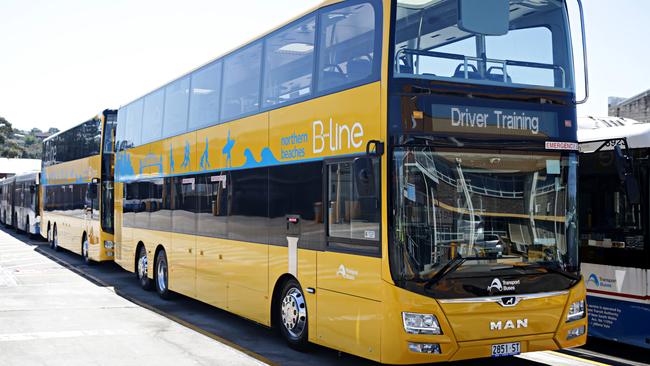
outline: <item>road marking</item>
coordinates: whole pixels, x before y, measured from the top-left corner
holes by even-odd
[[[531,361],[556,366],[611,366],[608,364],[594,361],[574,356],[564,354],[552,351],[544,351],[540,352],[525,353],[516,357]]]
[[[59,331],[37,332],[20,333],[4,334],[0,334],[0,342],[14,342],[63,338],[75,338],[93,336],[105,336],[126,335],[131,333],[121,330],[76,330],[74,331]]]

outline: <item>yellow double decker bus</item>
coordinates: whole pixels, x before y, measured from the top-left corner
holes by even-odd
[[[117,115],[115,179],[115,262],[136,274],[143,289],[154,288],[164,299],[177,292],[268,326],[277,327],[290,346],[300,348],[311,342],[384,363],[403,364],[504,356],[583,345],[586,341],[585,290],[577,260],[576,199],[576,95],[567,3],[559,0],[367,0],[329,1],[284,25],[120,108]]]
[[[62,248],[81,255],[87,263],[113,260],[114,200],[113,196],[114,162],[114,134],[117,112],[113,110],[106,110],[96,116],[74,127],[56,134],[44,140],[40,188],[41,234],[55,251]]]

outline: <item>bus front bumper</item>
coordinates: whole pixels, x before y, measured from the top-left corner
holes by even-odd
[[[390,299],[386,302],[386,324],[382,332],[382,343],[381,362],[389,364],[417,364],[493,357],[493,346],[518,343],[518,353],[555,350],[585,345],[587,337],[587,316],[585,307],[584,318],[566,322],[570,304],[585,299],[586,293],[584,282],[582,281],[561,296],[556,296],[550,299],[529,300],[518,309],[502,309],[499,305],[490,303],[474,304],[452,307],[446,306],[433,299],[392,286]],[[409,312],[435,315],[439,323],[442,334],[437,335],[415,334],[408,334],[405,330],[402,312]],[[498,324],[501,320],[502,329],[489,329],[492,323]],[[517,328],[517,320],[525,321],[526,327]],[[509,319],[513,319],[514,329],[509,321]]]

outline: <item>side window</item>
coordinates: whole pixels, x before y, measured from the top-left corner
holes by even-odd
[[[135,214],[137,211],[139,206],[138,193],[138,187],[137,183],[124,183],[123,208],[123,225],[126,227],[135,227]]]
[[[163,179],[157,179],[150,182],[150,201],[148,209],[150,213],[150,219],[149,228],[156,230],[168,231],[172,231],[170,204],[169,200],[171,196],[170,192],[171,188],[171,178],[165,178]]]
[[[239,170],[230,172],[229,178],[231,178],[227,185],[229,197],[228,238],[232,240],[246,241],[260,243],[268,243],[268,168],[259,168],[257,169]]]
[[[164,89],[160,89],[145,97],[144,103],[143,126],[147,127],[143,129],[144,131],[141,142],[146,143],[159,140],[161,138],[163,118],[164,96]]]
[[[261,56],[262,46],[260,41],[226,58],[224,63],[223,94],[221,110],[223,119],[229,119],[236,116],[256,111],[260,108],[259,102],[260,90],[259,92],[261,73]]]
[[[287,215],[299,215],[300,237],[298,247],[318,250],[322,248],[325,239],[323,197],[323,162],[311,162],[303,164],[292,164],[276,166],[269,168],[269,226],[270,244],[287,246]]]
[[[319,74],[319,92],[361,82],[373,76],[373,72],[375,60],[375,50],[376,39],[375,28],[375,11],[372,5],[368,3],[339,8],[320,14],[320,32],[319,37],[320,41],[318,70]]]
[[[116,142],[116,151],[120,151],[125,149],[125,145],[126,125],[126,121],[127,107],[122,107],[124,108],[119,109],[117,117],[116,138],[115,136]]]
[[[196,177],[173,177],[174,182],[172,195],[173,199],[172,205],[172,218],[173,232],[188,234],[196,234],[196,215],[198,203],[196,197]]]
[[[132,183],[138,186],[137,191],[137,203],[135,206],[135,227],[142,228],[149,228],[149,209],[151,205],[150,195],[151,187],[151,183],[144,181],[140,181],[142,182]]]
[[[380,233],[380,205],[378,194],[380,188],[379,181],[379,162],[375,159],[360,158],[353,161],[340,162],[328,165],[327,189],[328,209],[328,247],[333,248],[364,251],[370,254],[378,254]]]
[[[199,178],[198,189],[199,203],[198,234],[210,237],[228,238],[228,192],[227,187],[229,183],[229,174],[225,172],[217,174],[205,175]]]
[[[165,89],[164,118],[163,129],[163,137],[168,137],[177,135],[185,132],[187,127],[187,123],[189,100],[189,90],[190,86],[189,75],[168,85]]]
[[[312,78],[314,58],[315,28],[316,24],[315,17],[311,17],[270,37],[266,40],[265,55],[264,94],[264,107],[284,103],[290,100],[307,96],[312,93]]]
[[[219,112],[221,92],[222,62],[218,62],[209,65],[193,73],[191,77],[191,93],[190,100],[189,129],[194,130],[212,123],[216,123],[219,119]]]
[[[133,147],[139,145],[141,141],[142,120],[143,110],[143,100],[141,99],[134,102],[128,106],[128,111],[126,120],[125,141],[127,148]]]

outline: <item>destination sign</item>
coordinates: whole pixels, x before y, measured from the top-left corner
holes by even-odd
[[[432,109],[433,127],[435,131],[475,133],[530,136],[540,137],[557,135],[558,123],[557,113],[552,112],[508,109],[450,105],[443,105],[433,104]]]

